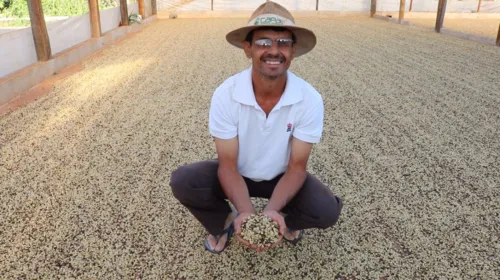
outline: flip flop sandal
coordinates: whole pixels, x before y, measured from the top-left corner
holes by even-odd
[[[210,245],[208,241],[208,236],[205,240],[204,243],[204,247],[211,253],[215,254],[219,254],[223,252],[228,246],[230,242],[230,239],[234,230],[234,226],[232,222],[231,225],[227,228],[219,235],[215,237],[216,239],[216,243],[217,245],[220,239],[223,235],[227,234],[227,238],[224,247],[219,251],[215,250],[215,249],[210,247]]]
[[[299,230],[299,234],[296,238],[292,239],[288,239],[283,236],[283,239],[292,244],[292,245],[296,245],[302,238],[304,234],[304,230]],[[292,230],[288,229],[289,234],[290,233],[294,232],[294,230]]]

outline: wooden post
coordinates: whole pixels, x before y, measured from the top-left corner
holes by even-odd
[[[438,7],[437,17],[436,20],[435,31],[439,34],[443,25],[446,8],[447,0],[439,0]]]
[[[318,11],[319,5],[319,0],[316,0],[316,11]]]
[[[400,7],[399,12],[398,23],[401,24],[404,19],[405,5],[405,0],[400,0]]]
[[[497,37],[496,41],[496,45],[500,47],[500,25],[499,23],[499,28]]]
[[[480,12],[481,4],[482,0],[479,0],[477,11],[479,13]]]
[[[100,20],[99,5],[98,0],[88,0],[89,9],[89,13],[91,26],[91,30],[92,38],[97,38],[101,37],[101,25]]]
[[[146,10],[145,8],[145,4],[144,0],[137,0],[139,9],[139,13],[142,17],[142,19],[145,19],[146,17],[146,13],[145,15]]]
[[[120,0],[120,4],[121,20],[121,24],[125,26],[127,26],[129,25],[128,16],[128,11],[127,0]]]
[[[213,0],[211,0],[211,9],[213,12]]]
[[[41,0],[28,0],[28,6],[31,24],[32,32],[33,37],[38,60],[41,61],[48,61],[51,56],[51,51],[50,42],[42,9]]]
[[[410,13],[412,11],[413,1],[414,0],[410,0],[410,4],[409,11]]]
[[[375,15],[376,11],[376,0],[371,0],[371,5],[370,16],[373,17]]]
[[[157,0],[151,0],[152,10],[152,15],[157,15]]]

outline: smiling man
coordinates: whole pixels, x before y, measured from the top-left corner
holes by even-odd
[[[214,139],[218,159],[199,162],[179,167],[171,176],[171,185],[174,195],[197,219],[207,230],[209,234],[204,243],[206,249],[213,253],[221,253],[227,246],[234,230],[240,241],[259,252],[271,248],[255,248],[239,237],[242,222],[256,212],[249,197],[259,197],[269,199],[262,213],[278,223],[282,238],[295,245],[302,237],[306,228],[329,228],[337,222],[343,203],[327,186],[306,171],[307,164],[313,144],[319,142],[322,134],[324,109],[321,95],[309,84],[288,70],[293,59],[312,50],[316,43],[316,36],[309,30],[296,26],[293,16],[283,7],[269,0],[260,6],[253,14],[247,26],[231,31],[226,37],[228,42],[243,50],[252,63],[251,67],[231,77],[218,87],[213,95],[209,116],[209,130]],[[237,209],[234,213],[227,200]]]

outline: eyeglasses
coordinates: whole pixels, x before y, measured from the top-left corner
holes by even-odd
[[[293,43],[295,43],[296,42],[292,39],[286,38],[279,38],[275,40],[274,41],[275,42],[276,42],[278,48],[288,48],[292,47]],[[273,40],[271,39],[259,39],[254,41],[255,45],[262,48],[271,48],[271,47],[273,43]]]

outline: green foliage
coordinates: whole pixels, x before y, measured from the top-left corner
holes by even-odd
[[[28,17],[29,13],[28,12],[27,0],[10,0],[8,4],[9,4],[9,8],[4,9],[2,12],[4,16],[11,17]],[[4,3],[6,2],[5,0]]]
[[[42,7],[45,16],[69,16],[82,15],[88,13],[88,0],[42,0]],[[27,0],[0,0],[0,10],[5,17],[20,18],[24,18],[29,17],[29,13],[28,9]],[[118,7],[120,0],[99,0],[99,6],[101,10],[107,8]]]
[[[42,0],[42,6],[45,16],[67,16],[82,15],[88,12],[88,4],[87,0],[74,0],[70,1],[66,0]]]
[[[100,0],[99,3],[101,9],[104,8],[115,7],[119,6],[119,0]]]
[[[0,0],[0,12],[5,9],[9,7],[11,0]]]
[[[140,15],[136,13],[131,13],[133,14],[130,14],[128,19],[129,21],[130,26],[131,24],[136,23],[141,24],[141,22],[142,20]]]

